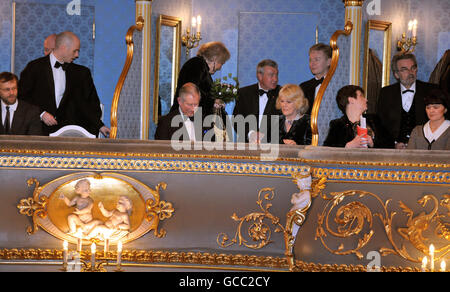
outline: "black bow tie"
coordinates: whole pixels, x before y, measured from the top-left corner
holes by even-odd
[[[316,79],[314,78],[313,82],[313,86],[314,88],[318,86],[318,85],[323,83],[324,79],[324,77],[320,78],[322,79]]]
[[[275,96],[275,90],[272,90],[266,91],[262,89],[259,89],[258,92],[259,96],[261,96],[265,94],[266,94],[268,98],[271,98]]]
[[[66,71],[68,64],[66,63],[61,64],[60,62],[56,61],[55,65],[53,66],[56,68],[62,67],[63,70]]]
[[[185,115],[183,115],[184,121],[187,121],[188,119],[192,122],[194,122],[194,116],[189,117]]]
[[[408,89],[403,91],[402,90],[402,94],[404,94],[408,92],[414,93],[414,90]]]

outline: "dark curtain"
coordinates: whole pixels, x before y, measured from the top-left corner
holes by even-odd
[[[382,70],[383,66],[381,62],[373,50],[369,48],[368,72],[367,82],[367,88],[366,97],[368,101],[368,113],[372,114],[376,113],[377,100],[380,90],[382,86]]]

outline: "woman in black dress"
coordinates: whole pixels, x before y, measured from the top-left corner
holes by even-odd
[[[326,139],[324,142],[324,146],[352,148],[365,148],[370,147],[383,148],[383,140],[386,136],[385,131],[381,131],[381,126],[374,115],[368,115],[363,117],[363,113],[367,110],[367,100],[364,95],[364,91],[361,87],[353,85],[348,85],[341,88],[337,93],[336,100],[339,108],[344,114],[341,118],[330,121],[329,131]],[[358,135],[358,126],[361,126],[361,116],[366,121],[367,134],[362,134]]]
[[[311,144],[312,134],[310,124],[310,115],[306,114],[309,107],[307,98],[306,99],[302,90],[298,85],[292,84],[285,84],[280,91],[276,103],[276,108],[282,111],[282,115],[280,116],[279,127],[279,144],[298,145],[307,145]]]
[[[181,87],[185,84],[189,82],[196,84],[199,88],[201,93],[201,97],[199,106],[202,107],[203,113],[205,115],[212,114],[215,102],[213,97],[211,97],[211,91],[213,84],[213,80],[211,75],[220,70],[225,62],[230,58],[230,53],[223,43],[219,42],[209,42],[200,46],[196,56],[188,60],[181,68],[178,78],[174,101],[170,111],[177,111],[179,106],[177,99]]]

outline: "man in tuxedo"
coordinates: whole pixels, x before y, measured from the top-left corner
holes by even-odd
[[[72,63],[79,56],[80,44],[79,38],[73,32],[63,32],[57,35],[55,43],[55,49],[47,56],[31,61],[22,72],[19,83],[19,99],[25,100],[39,107],[41,114],[41,119],[44,124],[44,131],[47,135],[67,125],[77,125],[82,127],[94,135],[98,135],[99,131],[106,137],[109,135],[110,130],[105,126],[101,120],[101,111],[99,98],[89,68]]]
[[[39,116],[39,109],[36,107],[24,101],[17,99],[18,87],[18,80],[17,76],[9,72],[2,72],[0,75],[0,98],[1,102],[0,121],[0,135],[42,135],[42,125]]]
[[[278,66],[276,62],[267,58],[258,63],[256,75],[258,83],[244,87],[239,89],[239,98],[236,103],[233,113],[235,120],[239,120],[239,115],[242,115],[246,123],[235,123],[235,128],[238,135],[237,142],[258,143],[271,141],[271,121],[276,119],[278,122],[278,117],[282,113],[276,107],[276,100],[280,87],[278,84]],[[246,127],[241,130],[240,127]],[[278,130],[278,126],[274,126]]]
[[[399,53],[394,56],[391,63],[393,73],[398,82],[394,84],[382,88],[378,99],[377,110],[377,114],[383,126],[387,131],[390,136],[385,138],[388,143],[387,147],[399,149],[405,149],[407,145],[412,129],[417,125],[422,125],[428,120],[425,109],[424,99],[432,89],[438,86],[417,80],[417,74],[418,68],[415,56],[411,53]]]
[[[55,48],[56,34],[50,34],[44,41],[44,56],[46,56],[50,54],[54,49]]]
[[[201,141],[204,133],[203,122],[201,115],[197,116],[196,112],[199,107],[201,96],[199,87],[193,83],[189,82],[180,87],[179,94],[177,98],[178,104],[178,108],[176,111],[172,111],[159,119],[157,128],[155,134],[155,140],[168,140],[191,141]],[[194,121],[194,114],[195,116],[195,124]]]
[[[312,46],[309,51],[309,67],[314,78],[300,84],[300,88],[301,87],[309,103],[309,108],[306,114],[311,114],[312,109],[315,98],[325,77],[329,70],[331,64],[332,56],[332,50],[330,46],[322,43],[319,43]]]

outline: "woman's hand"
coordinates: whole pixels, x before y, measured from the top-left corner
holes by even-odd
[[[345,148],[367,148],[367,144],[368,145],[371,147],[373,147],[373,141],[371,137],[367,135],[359,135],[361,136],[356,136],[352,141],[348,142],[345,146]]]
[[[225,107],[225,103],[220,99],[215,99],[214,108],[220,108],[224,109]]]
[[[283,139],[283,143],[287,145],[297,145],[295,141],[290,139]]]

